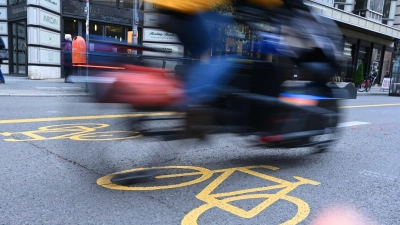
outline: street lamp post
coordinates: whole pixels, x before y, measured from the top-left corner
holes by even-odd
[[[137,29],[139,22],[139,18],[137,12],[137,0],[134,0],[133,9],[133,17],[132,34],[132,42],[135,46],[138,42],[138,33]],[[132,50],[132,54],[137,54],[137,50]]]

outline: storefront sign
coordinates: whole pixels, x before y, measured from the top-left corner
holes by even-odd
[[[157,42],[161,42],[178,43],[180,42],[176,34],[170,33],[162,30],[145,28],[143,30],[143,41]]]
[[[51,10],[58,12],[60,12],[60,1],[58,0],[39,0],[39,5]]]
[[[144,46],[150,47],[156,50],[156,52],[147,51],[143,51],[143,55],[153,56],[166,57],[183,57],[183,49],[184,49],[182,45],[162,44],[147,43],[143,43]]]
[[[8,19],[19,19],[26,18],[27,14],[27,10],[26,1],[25,3],[15,4],[17,5],[12,5],[8,6]],[[0,15],[0,19],[3,19],[3,13],[1,10]],[[6,12],[5,15],[7,16]]]
[[[382,84],[381,89],[388,90],[389,90],[390,83],[391,79],[389,78],[384,78],[382,82]]]
[[[0,19],[3,20],[7,20],[7,8],[3,7],[5,8],[1,7],[3,8],[0,8]]]
[[[56,15],[40,9],[39,14],[39,24],[42,26],[50,28],[57,30],[60,30],[60,17]]]
[[[145,13],[144,16],[144,20],[143,25],[145,26],[156,27],[158,26],[159,18],[158,14],[150,13]]]
[[[8,34],[8,29],[7,22],[0,22],[0,34]]]
[[[101,21],[115,23],[128,26],[132,26],[132,10],[122,9],[115,8],[106,6],[91,4],[90,9],[90,19],[100,20]],[[85,13],[85,3],[83,2],[67,0],[63,0],[63,4],[62,11],[64,14],[68,14],[77,18],[86,18]],[[57,0],[52,0],[55,1]]]

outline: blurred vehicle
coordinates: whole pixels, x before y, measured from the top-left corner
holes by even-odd
[[[262,54],[276,54],[292,60],[299,68],[299,73],[309,81],[287,81],[276,64],[260,59],[230,55],[218,58],[216,62],[206,63],[201,61],[188,66],[175,76],[166,76],[174,71],[146,67],[139,57],[127,56],[127,62],[117,57],[125,57],[124,53],[115,52],[111,55],[97,54],[91,55],[93,64],[114,67],[109,70],[96,70],[92,82],[96,84],[96,96],[99,102],[131,104],[138,111],[174,111],[183,112],[177,117],[147,117],[137,121],[135,128],[145,136],[156,136],[168,140],[203,137],[210,134],[221,133],[233,133],[256,136],[259,144],[269,147],[295,147],[316,146],[321,150],[325,149],[332,141],[336,140],[336,127],[340,119],[338,102],[341,97],[346,96],[346,91],[333,84],[328,82],[338,69],[336,59],[338,54],[332,39],[341,35],[334,22],[321,18],[311,13],[301,1],[287,0],[284,6],[276,9],[254,7],[250,4],[238,4],[236,16],[217,15],[212,13],[189,14],[173,13],[169,10],[162,10],[163,16],[167,15],[169,23],[164,28],[169,32],[177,33],[183,44],[195,53],[204,54],[211,43],[194,38],[199,31],[207,32],[207,26],[198,26],[204,19],[210,22],[232,25],[232,21],[244,24],[252,29],[262,41],[260,50]],[[177,120],[184,121],[180,126],[167,128],[139,126],[153,120]],[[105,40],[96,40],[107,49],[115,45],[134,48],[140,51],[157,51],[148,47],[112,42]],[[271,33],[265,21],[279,28],[276,33]],[[191,33],[188,29],[195,24],[197,32]]]

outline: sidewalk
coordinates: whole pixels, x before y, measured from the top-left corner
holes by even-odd
[[[30,96],[34,97],[45,96],[88,96],[91,94],[90,92],[86,93],[85,90],[86,86],[85,83],[64,83],[64,78],[58,79],[34,80],[28,79],[27,77],[17,76],[4,75],[5,80],[5,84],[0,84],[0,96]]]
[[[372,86],[370,90],[367,92],[363,91],[365,92],[357,92],[357,96],[376,95],[384,95],[388,96],[389,92],[389,90],[385,89],[387,90],[381,90],[381,85],[375,85],[373,86]]]

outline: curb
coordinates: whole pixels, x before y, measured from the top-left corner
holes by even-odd
[[[376,95],[380,95],[389,96],[389,93],[387,92],[357,92],[357,96],[361,96]]]

